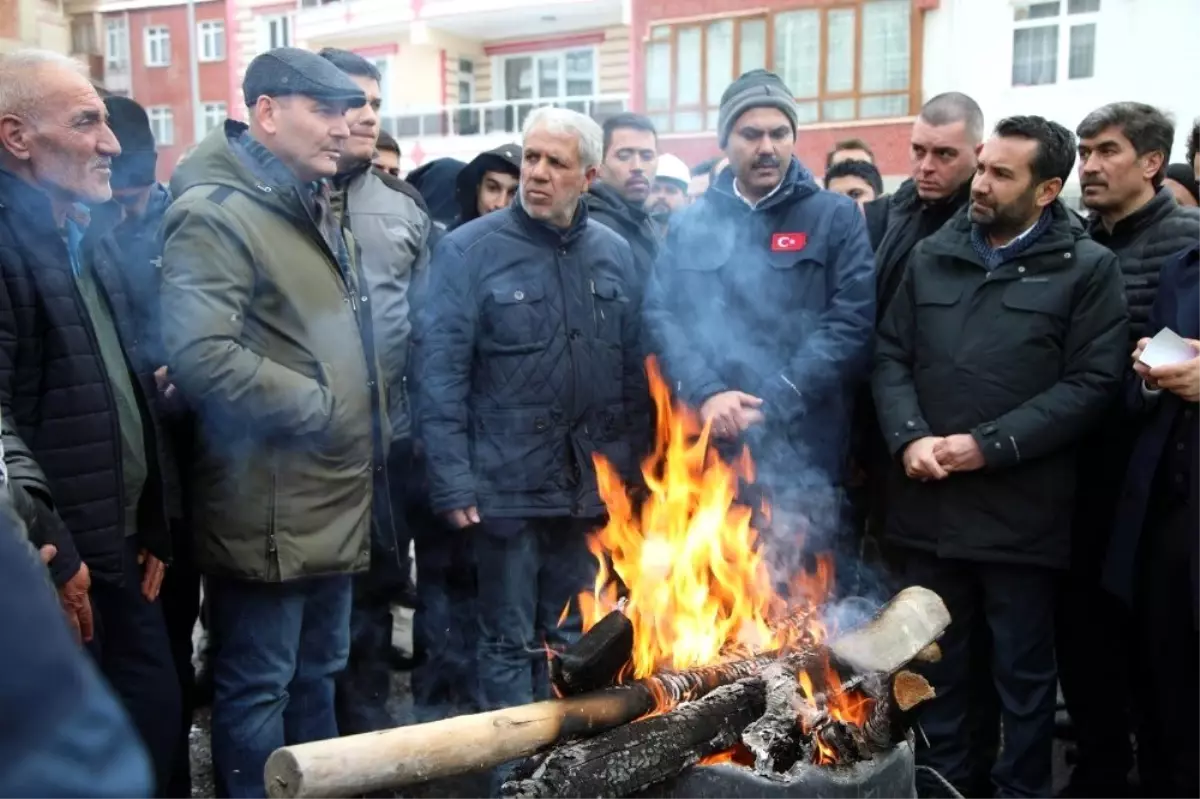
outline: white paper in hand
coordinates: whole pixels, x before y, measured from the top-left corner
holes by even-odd
[[[1197,356],[1197,351],[1182,338],[1170,329],[1164,328],[1155,336],[1151,340],[1139,358],[1139,362],[1150,368],[1173,365],[1191,360]]]

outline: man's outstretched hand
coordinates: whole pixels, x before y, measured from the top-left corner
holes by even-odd
[[[58,589],[61,603],[69,624],[78,641],[91,642],[94,633],[92,608],[89,595],[90,585],[90,574],[86,565],[81,563],[78,571],[63,585]]]
[[[763,399],[738,391],[727,391],[710,396],[700,407],[701,422],[711,422],[712,434],[718,438],[733,438],[753,425],[761,423],[765,418],[761,409]]]

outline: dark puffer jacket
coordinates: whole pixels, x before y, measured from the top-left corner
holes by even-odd
[[[660,241],[650,218],[643,208],[628,203],[616,189],[597,181],[590,188],[586,198],[590,218],[607,226],[616,232],[629,244],[633,253],[636,266],[644,279],[648,276],[658,255]]]
[[[4,426],[4,446],[11,481],[52,504],[55,530],[48,542],[59,548],[51,569],[59,583],[77,569],[80,558],[86,562],[94,580],[121,581],[125,523],[120,438],[113,394],[86,311],[72,275],[69,254],[54,221],[47,197],[11,174],[0,169],[0,403]],[[138,528],[144,545],[165,561],[170,555],[162,477],[162,443],[152,365],[141,354],[131,310],[109,247],[93,250],[96,274],[110,305],[138,389],[150,470],[143,494]],[[62,521],[69,536],[56,525]]]
[[[1126,297],[1130,315],[1130,344],[1147,335],[1147,322],[1158,288],[1160,270],[1165,262],[1196,242],[1200,234],[1200,209],[1179,206],[1168,189],[1160,188],[1153,198],[1143,207],[1116,223],[1110,233],[1098,217],[1092,220],[1089,232],[1094,239],[1117,255],[1124,280]]]
[[[427,302],[417,320],[417,431],[427,450],[432,508],[439,512],[476,506],[484,517],[598,516],[603,513],[591,456],[599,452],[628,476],[635,468],[635,453],[646,438],[648,395],[640,347],[640,285],[628,246],[608,228],[590,220],[581,202],[573,225],[565,232],[531,219],[518,203],[466,224],[445,237],[434,254]]]

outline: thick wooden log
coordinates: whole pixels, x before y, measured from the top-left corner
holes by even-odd
[[[909,663],[942,634],[950,623],[950,616],[942,600],[936,593],[917,585],[901,591],[887,603],[871,621],[859,628],[838,638],[830,644],[830,649],[836,660],[858,673],[893,673]]]
[[[802,755],[800,720],[801,710],[797,670],[784,661],[769,666],[763,670],[762,678],[765,686],[766,695],[764,715],[745,729],[741,739],[755,757],[755,768],[760,774],[785,773]]]
[[[598,733],[630,722],[654,711],[701,697],[720,686],[759,674],[762,668],[778,660],[782,653],[769,652],[744,660],[659,675],[590,694],[376,732],[285,747],[276,750],[268,760],[265,772],[267,793],[274,798],[353,796],[412,784],[494,766],[528,756],[560,741]]]
[[[633,624],[620,610],[614,610],[606,615],[576,642],[550,657],[549,664],[550,679],[560,696],[572,696],[612,686],[631,659],[633,647]]]
[[[512,797],[623,797],[677,775],[706,756],[729,748],[736,743],[742,730],[761,715],[765,708],[765,689],[761,679],[752,677],[716,689],[701,699],[686,703],[666,713],[628,724],[593,738],[559,747],[538,764],[530,778],[504,784],[502,795]]]

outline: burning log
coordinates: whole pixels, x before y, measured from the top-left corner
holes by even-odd
[[[765,707],[765,692],[762,680],[753,677],[720,687],[699,700],[685,703],[665,713],[637,721],[594,737],[556,748],[537,765],[531,778],[505,783],[501,795],[512,797],[618,797],[627,796],[678,774],[707,756],[728,749],[736,743],[742,730],[762,714]]]
[[[748,726],[741,739],[755,756],[755,768],[761,774],[784,773],[799,759],[801,748],[801,731],[799,722],[804,705],[800,699],[797,671],[781,661],[764,669],[762,676],[766,692],[765,711],[761,718]]]
[[[893,694],[896,705],[902,712],[908,712],[919,703],[935,697],[935,691],[928,681],[922,676],[910,671],[900,671],[895,677],[893,684]]]
[[[553,653],[549,660],[550,679],[560,696],[572,696],[601,689],[614,684],[629,662],[632,654],[634,638],[632,622],[618,609],[609,613],[584,634],[579,640],[560,653]]]
[[[758,675],[763,668],[779,659],[781,652],[768,652],[749,659],[656,675],[622,686],[579,696],[353,736],[282,747],[270,755],[265,770],[267,791],[271,797],[327,797],[360,795],[495,766],[530,755],[559,741],[598,733],[630,722],[656,710],[699,698],[724,685]]]

